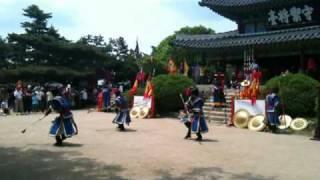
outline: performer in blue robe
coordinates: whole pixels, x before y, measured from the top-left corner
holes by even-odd
[[[197,135],[197,141],[202,141],[202,137],[201,133],[206,133],[209,131],[204,115],[203,111],[203,107],[204,103],[202,98],[199,95],[199,90],[197,89],[193,89],[192,92],[191,96],[191,100],[189,103],[189,108],[192,109],[193,115],[192,121],[191,124],[191,131]]]
[[[278,90],[276,89],[272,89],[266,97],[266,107],[268,123],[270,130],[274,133],[278,132],[277,131],[277,126],[281,125],[280,124],[280,121],[278,117],[279,115],[277,111],[278,108],[279,110],[280,103],[280,99],[278,95],[276,94]]]
[[[129,113],[128,104],[126,99],[122,96],[120,91],[118,89],[115,93],[116,96],[115,103],[117,110],[117,114],[113,121],[113,123],[119,124],[118,125],[118,129],[119,127],[120,131],[125,131],[124,124],[127,124],[129,126],[131,119]]]
[[[49,108],[46,113],[46,116],[50,114],[52,111],[56,111],[60,115],[52,121],[52,125],[49,132],[49,135],[55,137],[56,141],[55,145],[62,145],[63,140],[64,140],[73,136],[74,135],[78,134],[78,128],[75,122],[74,121],[73,116],[70,110],[70,104],[66,98],[59,96],[55,96],[53,100],[49,102]],[[55,92],[54,90],[53,93]]]

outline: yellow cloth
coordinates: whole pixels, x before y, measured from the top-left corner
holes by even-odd
[[[188,76],[189,68],[188,64],[187,63],[185,59],[184,62],[184,76]]]

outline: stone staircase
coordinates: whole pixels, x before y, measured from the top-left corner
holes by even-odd
[[[227,124],[228,121],[230,121],[231,111],[231,99],[237,92],[237,90],[233,89],[225,89],[224,94],[225,92],[226,103],[226,107],[214,107],[214,105],[212,101],[214,97],[210,96],[205,101],[205,103],[203,108],[206,119],[208,122],[213,123],[219,125]]]

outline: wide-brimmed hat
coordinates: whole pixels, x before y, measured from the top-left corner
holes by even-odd
[[[265,116],[261,114],[262,115],[257,115],[251,118],[248,125],[249,130],[255,131],[259,132],[257,131],[262,131],[266,126],[265,122],[264,124],[265,118]]]
[[[291,124],[292,120],[292,118],[288,115],[280,115],[279,117],[280,125],[277,127],[282,130],[289,128]]]
[[[305,129],[305,127],[306,129],[308,125],[308,121],[306,119],[302,118],[295,118],[291,123],[290,128],[296,131],[300,131]]]
[[[241,86],[245,87],[250,86],[251,82],[248,80],[243,80],[245,81],[241,82]]]
[[[241,110],[238,110],[235,114],[233,118],[234,124],[237,128],[247,128],[248,126],[250,115],[248,111],[244,109],[239,109]]]
[[[139,118],[142,119],[146,118],[148,116],[150,108],[146,107],[142,107],[144,108],[140,108],[139,114]]]

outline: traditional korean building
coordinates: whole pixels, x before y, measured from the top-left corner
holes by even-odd
[[[318,79],[320,73],[316,66],[320,64],[320,0],[203,0],[199,2],[200,6],[206,7],[219,14],[237,23],[238,27],[236,30],[228,32],[209,35],[178,35],[173,45],[186,48],[191,52],[196,53],[208,64],[214,64],[218,62],[234,69],[242,69],[254,62],[260,65],[262,71],[265,77],[265,80],[287,70],[291,72],[306,72]]]

